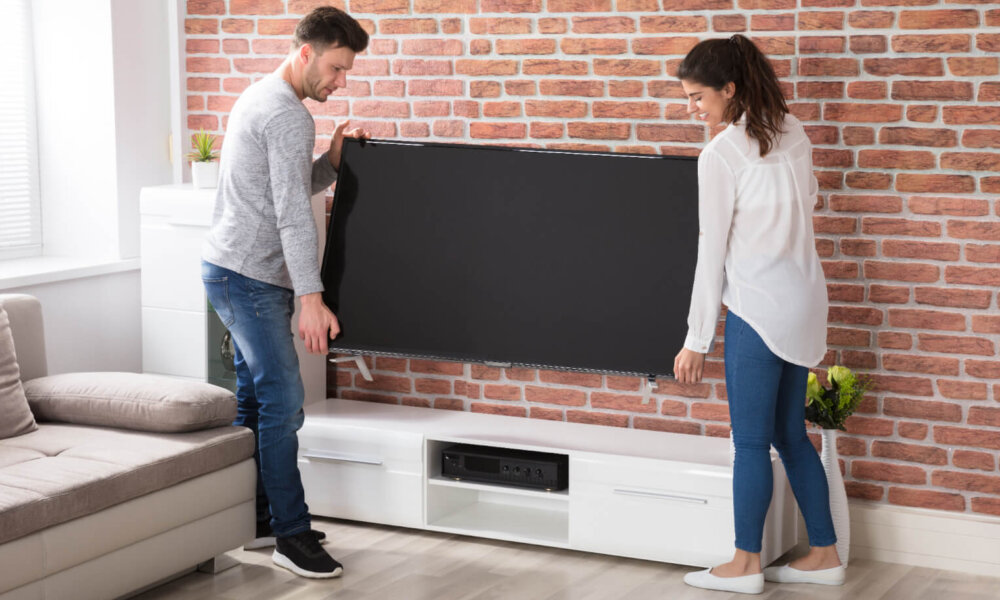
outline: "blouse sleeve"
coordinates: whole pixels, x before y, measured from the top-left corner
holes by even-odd
[[[701,153],[698,161],[699,209],[699,229],[698,254],[688,320],[688,334],[683,347],[696,352],[705,353],[710,351],[720,311],[728,239],[733,216],[736,195],[735,176],[731,168],[718,153],[710,150]]]

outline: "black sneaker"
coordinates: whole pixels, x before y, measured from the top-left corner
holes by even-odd
[[[244,550],[252,550],[274,546],[276,542],[269,520],[267,521],[261,521],[257,522],[256,527],[255,539],[242,546]],[[326,538],[326,533],[318,530],[309,530],[315,536],[318,541],[323,542]]]
[[[310,531],[305,531],[289,537],[277,537],[276,542],[276,547],[272,557],[274,563],[300,576],[310,578],[330,578],[339,577],[343,571],[342,565],[331,557],[320,544],[315,535]]]

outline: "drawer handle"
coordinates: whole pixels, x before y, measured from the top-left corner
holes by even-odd
[[[707,504],[709,500],[702,498],[692,497],[668,494],[622,489],[614,489],[613,493],[622,495],[644,497],[659,499],[679,501],[700,504]]]
[[[373,465],[382,465],[383,461],[379,459],[369,458],[331,452],[315,451],[304,451],[302,455],[304,458],[311,459],[345,462]]]

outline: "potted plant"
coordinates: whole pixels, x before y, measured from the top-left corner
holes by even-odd
[[[822,429],[821,459],[827,478],[830,497],[830,506],[837,538],[837,551],[842,565],[846,566],[849,558],[850,524],[846,492],[840,468],[835,435],[836,430],[846,431],[844,424],[846,420],[857,408],[871,384],[870,378],[859,377],[848,368],[841,366],[832,366],[827,371],[828,387],[821,386],[815,372],[810,372],[807,381],[805,416],[807,420]]]
[[[213,148],[216,137],[201,129],[192,137],[192,144],[193,150],[187,156],[191,161],[192,180],[194,188],[213,188],[217,186],[219,163],[217,162],[218,154]]]

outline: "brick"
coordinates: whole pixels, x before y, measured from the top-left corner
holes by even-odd
[[[910,335],[903,333],[882,331],[878,333],[877,341],[880,348],[900,349],[907,350],[912,347],[912,339]]]
[[[492,76],[515,75],[517,72],[517,61],[513,60],[489,60],[467,59],[462,59],[455,61],[455,72],[461,75],[484,76]]]
[[[887,257],[897,257],[954,261],[959,259],[961,254],[960,244],[923,242],[887,239],[882,242],[882,254]],[[927,276],[934,275],[932,279],[923,280],[923,282],[935,281],[938,273],[936,266],[932,275],[928,265],[920,265]],[[907,279],[911,281],[917,281],[917,279]]]
[[[848,497],[872,501],[877,501],[881,500],[884,494],[884,490],[881,486],[867,483],[852,481],[845,481],[845,487]]]
[[[624,76],[628,77],[641,76],[654,76],[662,74],[662,69],[660,65],[660,61],[649,60],[627,59],[618,60],[614,59],[595,59],[593,65],[595,75],[604,76]]]
[[[213,77],[188,77],[186,83],[187,90],[194,92],[215,92],[219,91],[219,78]]]
[[[987,216],[989,212],[989,204],[986,200],[973,198],[934,197],[915,196],[908,199],[908,206],[911,211],[917,214],[961,216]]]
[[[853,256],[874,256],[876,252],[876,243],[874,240],[862,239],[840,239],[840,249],[843,254]]]
[[[968,354],[988,356],[994,356],[994,345],[992,341],[983,338],[952,336],[922,333],[918,335],[919,341],[919,349],[930,352],[934,352],[954,354]]]
[[[848,367],[856,369],[875,369],[877,366],[877,360],[874,352],[850,350],[843,350],[841,353],[841,364]]]
[[[588,63],[584,61],[576,61],[533,59],[523,61],[523,75],[586,75],[588,71]],[[603,86],[602,82],[584,81],[586,82],[572,82],[579,84],[589,84],[602,91],[598,95],[603,95]],[[545,95],[546,83],[552,83],[551,80],[542,80],[540,84],[542,88],[542,93]],[[569,82],[557,82],[563,84],[565,84]]]
[[[1000,263],[1000,245],[990,245],[966,244],[966,259],[971,262]]]
[[[944,76],[944,68],[942,59],[938,58],[925,57],[923,58],[868,58],[863,60],[863,68],[865,72],[873,75],[886,77],[895,75],[912,76]]]
[[[818,233],[843,234],[851,234],[857,232],[857,218],[853,217],[833,217],[821,215],[815,215],[813,218],[814,231]]]
[[[808,30],[838,30],[843,29],[845,17],[845,13],[838,11],[800,11],[798,14],[798,29],[803,31]]]
[[[218,19],[189,19],[185,19],[185,33],[197,35],[202,34],[218,34],[219,23]]]
[[[883,321],[883,315],[882,311],[874,308],[865,307],[831,306],[829,309],[828,319],[830,323],[839,323],[873,325],[880,325]]]
[[[926,439],[929,428],[926,424],[918,423],[899,422],[897,428],[900,436],[908,439],[921,440]]]
[[[585,12],[608,12],[612,11],[612,4],[611,0],[548,0],[547,7],[547,11],[551,13],[564,12],[570,12],[574,13]]]
[[[497,405],[478,402],[475,402],[470,405],[470,411],[474,413],[481,413],[520,417],[526,417],[527,413],[525,407],[508,405]]]
[[[688,421],[636,416],[633,420],[633,427],[637,429],[696,435],[701,435],[701,425]]]
[[[959,360],[954,358],[891,354],[882,354],[882,367],[889,371],[898,371],[958,376],[959,372]]]
[[[996,194],[1000,194],[1000,177],[981,177],[980,182],[981,188],[983,192]]]
[[[551,139],[562,138],[564,135],[564,128],[563,124],[544,123],[535,122],[530,124],[529,132],[529,136],[533,138]]]
[[[684,142],[699,143],[705,141],[705,128],[701,125],[636,125],[636,138],[643,141],[665,142],[663,141],[678,142]]]
[[[968,170],[1000,172],[1000,153],[974,152],[946,152],[941,155],[941,168],[957,170]]]
[[[592,116],[596,118],[650,119],[659,117],[660,109],[659,104],[654,102],[607,102],[595,101],[592,106]]]
[[[798,62],[798,74],[801,76],[820,76],[851,77],[856,76],[860,73],[859,60],[851,58],[800,58]]]
[[[254,30],[254,21],[246,19],[223,19],[221,25],[222,31],[226,33],[252,33]]]
[[[750,25],[750,29],[754,31],[791,31],[795,29],[795,15],[790,13],[784,14],[757,14],[751,15]]]
[[[988,361],[972,360],[970,359],[965,361],[965,369],[966,373],[975,377],[995,379],[1000,379],[1000,362],[992,361]]]
[[[926,474],[923,468],[912,466],[897,465],[878,462],[859,460],[853,460],[851,466],[851,476],[856,479],[864,479],[909,484],[922,485],[926,483]]]
[[[992,455],[984,452],[980,452],[965,450],[954,450],[952,458],[952,464],[957,467],[967,469],[975,469],[987,471],[994,471],[996,461]]]
[[[408,55],[441,55],[458,56],[463,54],[463,45],[460,40],[446,39],[409,39],[403,41],[402,49],[402,53]]]
[[[590,399],[591,408],[600,409],[605,409],[644,413],[649,413],[656,412],[657,408],[655,402],[651,402],[643,403],[643,396],[639,395],[599,392],[592,392]]]
[[[975,497],[971,499],[971,510],[975,512],[1000,516],[1000,498]]]
[[[880,374],[872,374],[871,377],[873,383],[872,392],[888,392],[919,396],[931,396],[934,394],[931,380],[926,378],[899,376]]]
[[[601,38],[564,38],[560,43],[560,48],[564,54],[600,54],[604,55],[623,54],[628,51],[628,41],[623,39]]]
[[[537,55],[552,54],[557,51],[556,40],[552,39],[500,39],[495,42],[496,52],[501,55]]]
[[[954,28],[960,29],[973,28],[979,25],[979,13],[975,10],[928,10],[916,11],[904,10],[900,12],[899,25],[900,29],[909,29],[932,30]]]
[[[432,127],[433,135],[441,137],[463,137],[465,124],[461,121],[451,120],[446,120],[444,121],[435,121]]]
[[[1000,333],[1000,316],[988,315],[972,315],[972,331],[979,333],[996,334]]]
[[[536,13],[541,12],[542,4],[542,0],[482,0],[480,7],[480,13]]]
[[[916,309],[903,309],[889,309],[889,324],[894,327],[939,330],[965,331],[965,316],[961,314],[930,310]]]
[[[947,59],[948,67],[952,74],[958,76],[970,76],[974,77],[993,76],[1000,74],[1000,60],[996,57],[951,57]]]
[[[1000,83],[996,82],[985,82],[980,85],[980,90],[978,98],[979,102],[1000,101]]]
[[[839,36],[812,36],[810,37],[802,37],[798,39],[799,53],[843,53],[846,46],[846,38]]]
[[[543,407],[533,406],[529,408],[529,418],[543,419],[557,421],[565,421],[565,416],[562,410]]]
[[[945,175],[902,173],[896,176],[896,190],[902,192],[929,193],[968,193],[975,192],[975,181],[971,176],[957,175]]]
[[[197,130],[204,129],[209,132],[213,132],[219,130],[219,121],[217,117],[213,115],[205,115],[189,114],[187,118],[188,130]]]
[[[405,14],[410,12],[408,0],[350,0],[350,11],[352,14],[365,13],[388,14]]]
[[[967,285],[981,285],[995,287],[1000,286],[1000,269],[995,269],[979,267],[953,266],[947,266],[945,273],[945,281],[950,284]]]
[[[469,53],[472,55],[484,55],[492,52],[492,45],[490,41],[482,39],[475,39],[470,42],[469,49]]]
[[[588,139],[617,139],[622,140],[630,138],[631,125],[627,123],[616,123],[610,122],[606,123],[592,122],[569,122],[567,128],[569,137]]]
[[[462,14],[467,14],[479,12],[476,0],[414,0],[413,9],[413,13]]]
[[[856,99],[879,100],[887,98],[888,94],[888,88],[886,82],[874,81],[851,81],[847,87],[847,94],[849,98]]]
[[[746,31],[747,25],[745,16],[740,14],[732,14],[728,15],[712,15],[712,30],[716,32],[742,32]]]
[[[521,400],[521,387],[516,385],[487,384],[483,386],[483,399],[514,401]]]
[[[1000,476],[936,470],[932,473],[931,481],[932,485],[969,492],[987,493],[993,495],[1000,495]]]
[[[553,101],[529,100],[525,102],[525,108],[527,116],[540,117],[573,118],[580,118],[586,116],[587,110],[587,103],[580,101]]]
[[[956,125],[967,125],[1000,124],[1000,107],[982,106],[947,106],[943,108],[942,117],[946,124]]]
[[[620,427],[627,427],[629,418],[626,414],[601,413],[594,411],[568,410],[566,414],[566,420],[570,422]]]
[[[452,110],[455,117],[464,117],[470,119],[478,118],[480,113],[479,108],[479,102],[467,101],[455,100],[452,104]]]
[[[959,511],[965,511],[965,500],[963,495],[930,490],[900,488],[894,486],[889,488],[888,500],[890,504],[928,509]]]
[[[853,152],[849,150],[839,150],[818,148],[813,150],[812,156],[814,166],[819,167],[849,167],[854,165]]]
[[[895,19],[895,13],[888,11],[852,11],[848,16],[848,23],[852,28],[861,29],[886,29],[891,27]]]
[[[229,59],[221,58],[207,58],[203,57],[193,58],[190,57],[186,59],[186,70],[190,73],[228,73],[230,70],[230,63]]]
[[[691,406],[691,418],[703,420],[720,421],[728,423],[730,418],[728,404],[719,403],[694,402]]]
[[[915,291],[915,299],[917,303],[951,307],[981,309],[989,307],[991,299],[991,292],[987,290],[970,290],[966,289],[917,287]]]
[[[833,121],[864,122],[873,122],[878,123],[898,121],[902,119],[902,107],[897,105],[869,104],[829,103],[824,106],[824,118]]]
[[[379,33],[387,35],[428,34],[438,33],[438,27],[436,19],[424,18],[402,18],[398,19],[382,19],[379,23]],[[478,33],[486,33],[484,32],[475,32]]]
[[[938,222],[876,217],[863,217],[862,222],[862,232],[867,234],[886,235],[905,235],[927,237],[939,237],[941,233],[941,226]]]
[[[764,53],[769,56],[786,55],[794,55],[796,52],[796,42],[794,36],[755,36],[751,39],[757,47]],[[791,61],[782,61],[771,58],[770,61],[776,73],[779,78],[790,76]]]
[[[981,222],[957,220],[949,220],[947,223],[947,231],[949,236],[954,238],[984,240],[985,241],[1000,241],[1000,222]]]
[[[823,261],[822,265],[824,273],[827,279],[856,279],[859,273],[858,263],[851,261]]]
[[[854,171],[847,173],[846,184],[851,188],[858,189],[886,190],[891,187],[893,179],[893,175],[885,173],[865,172]]]
[[[642,81],[637,81],[628,80],[624,81],[609,81],[609,95],[613,97],[643,97],[644,85]],[[668,105],[666,119],[672,118],[669,113],[670,105]],[[681,109],[685,109],[684,116],[679,118],[687,118],[686,111],[686,106],[680,106]]]
[[[883,169],[887,168],[896,169],[930,169],[935,167],[935,157],[931,152],[923,151],[877,150],[861,150],[858,156],[858,166],[864,168],[870,168]]]
[[[905,287],[871,284],[869,288],[869,301],[877,303],[887,303],[904,304],[909,301],[909,289]]]
[[[896,35],[891,38],[891,47],[893,51],[903,53],[952,53],[969,52],[971,48],[971,36],[964,34],[935,34],[933,35]]]
[[[639,31],[643,33],[694,33],[707,31],[708,27],[707,17],[701,16],[689,16],[663,15],[661,16],[644,16],[640,18]],[[630,32],[635,31],[634,27],[630,29],[617,29],[609,31],[592,31],[596,33]]]
[[[934,465],[948,465],[948,455],[946,450],[935,446],[926,446],[877,440],[871,443],[871,456],[896,460]]]
[[[829,327],[827,331],[827,343],[831,345],[848,346],[857,346],[868,347],[871,342],[871,332],[866,330],[849,328]]]
[[[641,38],[632,40],[632,51],[638,55],[686,55],[698,42],[698,38],[688,37],[673,37],[653,38]],[[631,67],[637,76],[644,73],[636,72],[635,70],[640,68],[639,64]],[[659,73],[658,66],[655,74]]]
[[[819,144],[836,144],[838,140],[838,131],[836,127],[830,126],[817,126],[809,125],[804,128],[811,141],[814,145]]]
[[[593,373],[583,373],[560,371],[543,370],[538,372],[540,381],[544,383],[550,383],[562,385],[569,385],[583,387],[598,388],[602,386],[602,379],[601,375]]]
[[[864,286],[855,284],[840,284],[827,282],[828,299],[832,302],[862,302],[864,299]],[[857,269],[855,264],[854,277],[846,276],[844,277],[853,278],[857,277]],[[828,266],[824,264],[824,272],[827,273]],[[833,275],[827,274],[827,277],[833,277]]]
[[[419,373],[460,376],[464,374],[464,364],[453,362],[436,361],[412,359],[410,361],[410,372]]]
[[[527,96],[532,96],[537,94],[535,81],[522,81],[508,80],[504,82],[504,90],[508,95]]]
[[[465,411],[464,400],[457,398],[436,398],[433,403],[433,408],[436,409],[460,411]]]
[[[388,76],[390,73],[390,64],[388,60],[382,59],[356,59],[351,74],[355,76]]]
[[[572,29],[574,33],[598,34],[605,33],[631,33],[636,31],[636,24],[633,18],[621,16],[622,17],[572,17]]]
[[[916,122],[929,123],[934,122],[937,117],[937,107],[933,105],[909,105],[906,114],[908,120]]]
[[[481,139],[522,139],[526,137],[528,131],[524,123],[495,123],[477,122],[475,123],[470,123],[470,137]]]
[[[454,394],[461,396],[465,396],[472,399],[479,399],[481,394],[481,385],[468,382],[461,380],[454,381]]]
[[[984,383],[974,382],[959,380],[953,380],[939,379],[937,382],[939,392],[943,398],[966,400],[986,400],[988,396],[988,386]]]
[[[392,66],[394,75],[409,76],[452,75],[452,62],[447,60],[401,59],[393,61]]]
[[[967,147],[978,148],[1000,148],[1000,131],[994,130],[965,130],[962,136],[962,145]]]
[[[957,145],[958,140],[956,131],[952,129],[936,128],[889,127],[884,127],[879,130],[879,144],[924,146],[937,147],[952,147]]]
[[[730,10],[734,8],[734,4],[733,0],[663,0],[662,5],[663,12],[701,11],[706,10]],[[619,6],[618,10],[622,11],[627,10]]]
[[[1000,450],[1000,435],[993,431],[947,426],[935,426],[933,431],[934,441],[940,444],[968,446],[986,449]]]
[[[849,37],[849,47],[851,52],[856,54],[873,53],[885,53],[889,44],[886,36],[878,35],[857,35]]]

